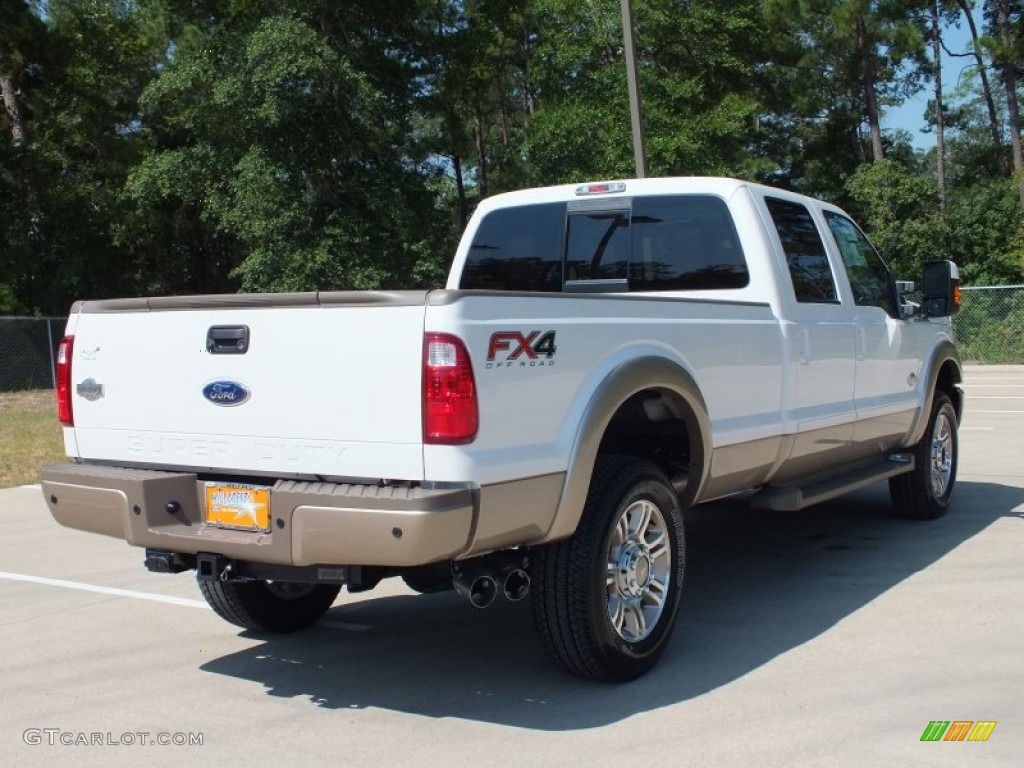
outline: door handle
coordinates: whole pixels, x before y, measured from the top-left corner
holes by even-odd
[[[206,341],[206,351],[211,354],[245,354],[249,347],[249,340],[250,332],[248,326],[213,326],[208,329]]]

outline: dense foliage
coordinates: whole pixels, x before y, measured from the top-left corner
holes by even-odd
[[[406,287],[440,282],[461,228],[477,200],[522,186],[634,175],[619,0],[35,0],[2,0],[0,18],[0,313],[61,313],[75,297],[206,292]],[[901,276],[913,277],[924,260],[948,256],[960,262],[967,279],[978,284],[1021,281],[1024,268],[1024,183],[1018,99],[1024,80],[1024,2],[1020,0],[720,0],[634,0],[639,71],[651,175],[717,174],[752,179],[829,198],[856,214]],[[927,152],[912,149],[906,134],[884,132],[880,117],[908,95],[933,86],[944,33],[977,20],[976,46],[960,53],[967,68],[957,90],[937,88],[930,112],[937,148]]]

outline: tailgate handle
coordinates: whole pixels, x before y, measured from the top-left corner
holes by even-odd
[[[213,326],[208,329],[206,343],[206,351],[211,354],[245,354],[249,347],[249,326]]]

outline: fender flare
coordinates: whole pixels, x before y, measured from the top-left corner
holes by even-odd
[[[924,370],[922,378],[924,382],[922,403],[917,411],[906,441],[907,446],[916,445],[923,437],[930,417],[940,373],[948,362],[952,364],[954,386],[958,391],[962,380],[962,369],[960,357],[953,342],[948,339],[944,339],[936,345]],[[962,419],[963,407],[963,394],[952,396],[958,422]]]
[[[680,504],[684,509],[697,499],[709,473],[711,458],[711,428],[705,401],[695,380],[684,368],[664,357],[642,357],[618,365],[599,385],[590,397],[576,433],[560,498],[552,525],[539,544],[566,538],[574,533],[581,519],[601,441],[613,416],[630,397],[645,390],[660,390],[675,396],[679,402],[690,440],[691,479],[680,498]]]

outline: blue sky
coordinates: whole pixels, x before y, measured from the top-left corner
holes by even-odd
[[[929,99],[933,96],[934,84],[929,80],[923,89],[913,98],[907,100],[897,107],[889,107],[883,115],[882,122],[883,130],[903,129],[910,133],[914,147],[920,149],[929,149],[935,145],[935,133],[922,133],[921,129],[926,127],[924,115]],[[948,57],[943,51],[943,88],[944,96],[947,100],[956,89],[958,80],[962,73],[968,77],[964,70],[973,63],[973,59]],[[959,28],[953,27],[944,30],[944,37],[947,48],[956,54],[971,51],[970,32],[968,26],[961,18]],[[983,31],[980,13],[975,12],[975,21],[980,33]]]

